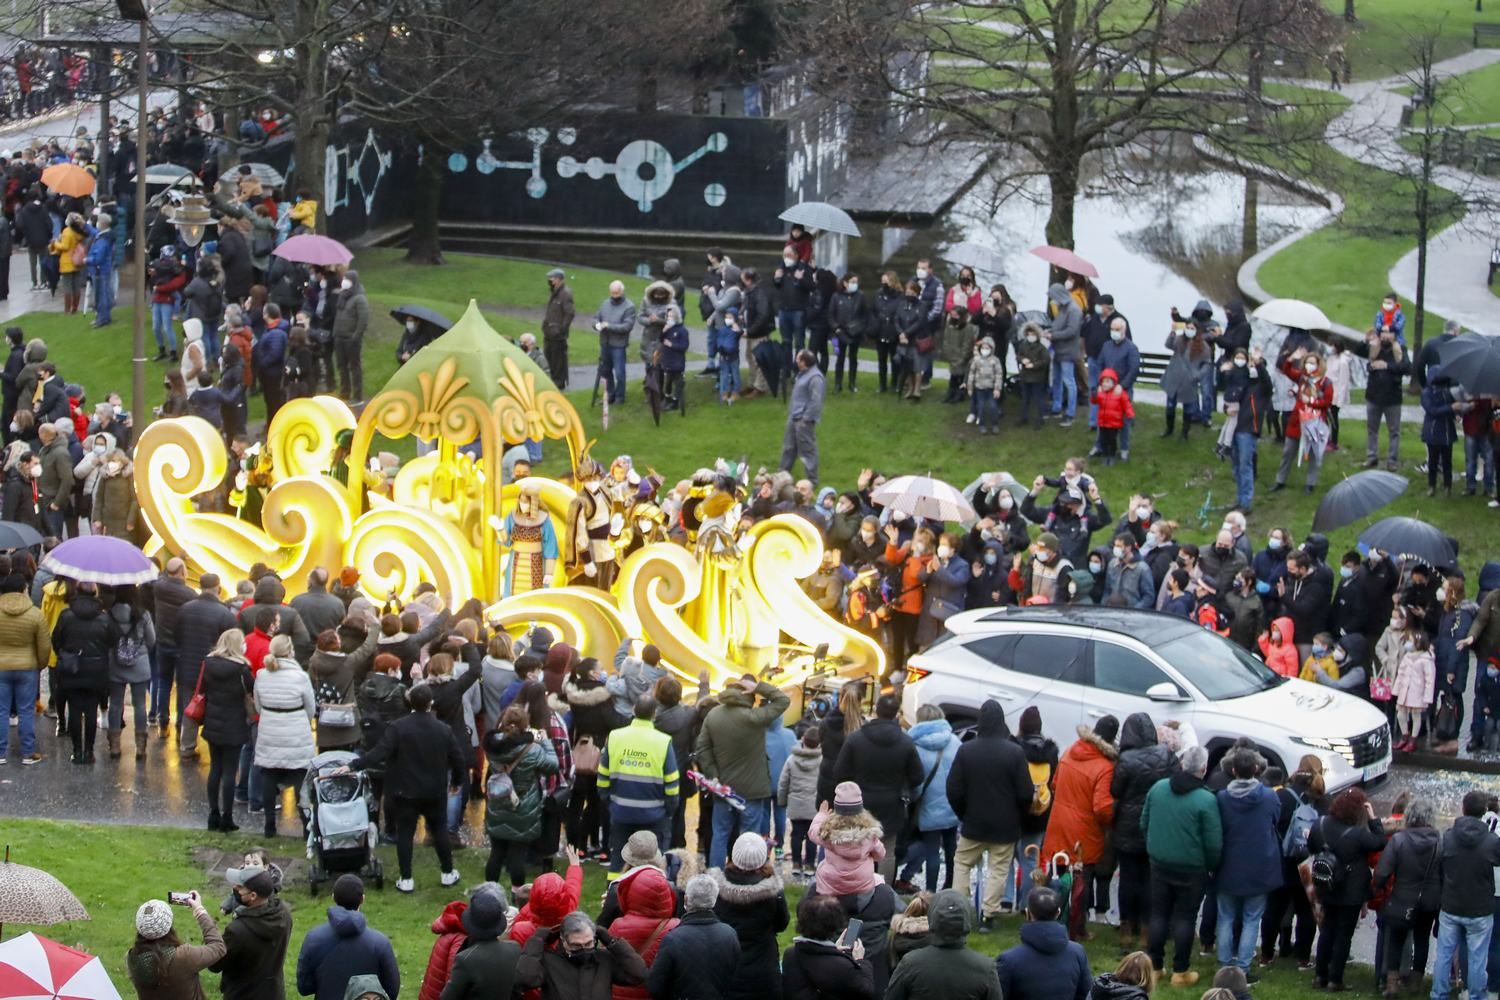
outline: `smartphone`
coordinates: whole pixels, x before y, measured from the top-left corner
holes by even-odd
[[[182,906],[190,906],[192,903],[192,892],[183,892],[169,891],[167,895],[168,904]]]
[[[857,918],[851,918],[844,934],[840,940],[840,947],[844,949],[850,949],[859,938],[862,930],[863,921]]]

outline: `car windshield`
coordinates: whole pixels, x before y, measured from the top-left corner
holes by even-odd
[[[1242,697],[1275,687],[1284,680],[1238,645],[1207,630],[1195,630],[1155,648],[1156,652],[1181,673],[1185,679],[1207,698],[1217,701]]]

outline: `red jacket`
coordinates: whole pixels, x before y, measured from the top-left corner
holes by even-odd
[[[80,398],[71,395],[68,400],[71,419],[75,429],[76,436],[80,441],[87,437],[87,432],[90,420],[90,413],[84,411]]]
[[[1057,852],[1066,852],[1072,861],[1092,864],[1100,860],[1105,849],[1107,832],[1113,825],[1115,803],[1110,791],[1118,752],[1114,746],[1095,735],[1089,727],[1078,726],[1078,738],[1061,757],[1056,771],[1052,807],[1042,851],[1043,860],[1050,860]]]
[[[152,290],[152,303],[167,304],[173,302],[174,294],[183,290],[188,282],[188,276],[185,270],[179,269],[174,275],[156,284]]]
[[[454,959],[468,936],[461,922],[461,918],[467,907],[467,903],[461,899],[449,903],[431,925],[431,931],[439,936],[433,946],[419,992],[419,1000],[438,1000],[450,977]]]
[[[983,296],[976,282],[972,287],[972,291],[965,295],[960,285],[955,284],[949,288],[946,294],[944,312],[952,312],[956,306],[963,306],[970,317],[978,317],[983,308]]]
[[[1098,426],[1107,429],[1119,429],[1124,427],[1126,419],[1133,419],[1135,415],[1132,402],[1125,390],[1119,386],[1118,376],[1112,368],[1105,368],[1100,375],[1100,379],[1108,377],[1115,381],[1115,387],[1108,392],[1097,391],[1093,394],[1091,402],[1099,407],[1098,418]]]
[[[622,915],[614,920],[608,928],[610,934],[629,943],[649,969],[658,953],[663,937],[681,922],[673,917],[677,900],[664,874],[655,868],[643,867],[618,880],[616,892]],[[616,984],[612,988],[612,1000],[648,1000],[649,994],[644,985],[629,986]]]
[[[910,556],[910,549],[903,550],[887,543],[884,556],[888,564],[901,567],[901,591],[891,599],[888,605],[893,612],[903,612],[911,614],[920,614],[923,608],[924,586],[929,573],[926,567],[931,554],[920,557]]]
[[[1286,615],[1273,620],[1269,629],[1257,639],[1265,664],[1276,673],[1284,677],[1298,677],[1300,673],[1293,620]],[[1281,643],[1272,643],[1269,638],[1272,628],[1279,633]]]
[[[567,914],[577,909],[581,898],[583,875],[581,867],[573,865],[567,869],[566,879],[554,873],[543,873],[534,881],[528,902],[519,912],[509,931],[509,938],[522,947],[538,930],[558,926]]]
[[[1302,398],[1302,390],[1307,379],[1306,374],[1300,365],[1288,359],[1281,366],[1281,371],[1295,384],[1297,393],[1297,404],[1286,421],[1285,437],[1300,440],[1301,432],[1301,413],[1303,406],[1324,414],[1331,407],[1333,398],[1333,385],[1327,377],[1319,377],[1316,383],[1317,395],[1310,403]]]

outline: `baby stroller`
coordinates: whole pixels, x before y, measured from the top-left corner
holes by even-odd
[[[317,896],[321,884],[344,872],[357,872],[366,880],[373,880],[377,888],[383,889],[383,867],[373,850],[379,834],[373,818],[376,804],[368,776],[364,772],[348,770],[348,765],[357,755],[348,751],[327,751],[314,757],[301,790],[301,801],[310,818],[308,824],[309,890]]]

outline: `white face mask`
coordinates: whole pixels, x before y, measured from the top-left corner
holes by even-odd
[[[925,281],[929,274],[927,268],[917,268],[915,273],[916,277],[919,281]]]
[[[847,290],[851,293],[857,292],[859,288],[859,283],[856,281],[847,282]]]
[[[1191,339],[1196,337],[1197,333],[1196,328],[1192,326],[1188,326],[1183,332],[1184,336]]]
[[[29,473],[30,477],[34,479],[39,479],[41,474],[41,470],[40,466],[33,466]]]
[[[340,286],[340,290],[349,290],[352,286],[352,281],[346,278],[341,281]]]
[[[992,356],[993,352],[992,348],[985,347],[980,349],[980,354],[984,357],[988,357]]]
[[[639,531],[643,534],[649,533],[653,523],[647,519],[638,519],[637,526]]]
[[[1033,334],[1029,334],[1025,337],[1028,343],[1037,343],[1039,339],[1037,335]]]
[[[106,471],[108,475],[116,475],[120,472],[122,467],[120,463],[116,462],[111,462],[106,465]]]
[[[1247,363],[1247,359],[1243,357],[1234,357],[1233,362],[1234,366],[1241,368],[1246,367]]]
[[[860,535],[862,539],[869,543],[875,538],[875,531],[872,529],[861,529]]]
[[[417,321],[413,320],[408,320],[406,323],[406,327],[407,331],[414,333],[417,331],[418,325]]]
[[[1013,508],[1014,504],[1013,498],[1008,494],[1001,496],[999,503],[999,507],[1003,510],[1009,510]]]
[[[922,542],[913,542],[912,549],[913,553],[919,555],[924,554],[926,550],[926,544]]]
[[[1065,281],[1064,285],[1065,289],[1071,291],[1075,286],[1074,281],[1070,278]]]
[[[96,455],[104,455],[107,451],[107,446],[103,445],[95,445],[92,450]]]
[[[784,255],[783,260],[784,267],[789,268],[793,267],[797,260],[795,257],[785,257]]]
[[[952,550],[950,546],[946,545],[939,545],[937,549],[937,554],[940,559],[948,559],[952,554]]]
[[[1151,513],[1151,507],[1142,505],[1136,508],[1137,519],[1142,521],[1149,520]]]
[[[1124,331],[1120,330],[1112,330],[1110,332],[1110,337],[1113,342],[1122,342],[1125,336]]]

